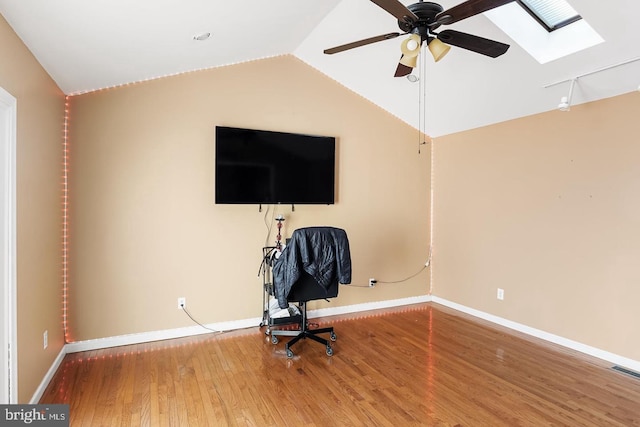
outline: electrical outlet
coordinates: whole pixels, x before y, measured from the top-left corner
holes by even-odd
[[[186,308],[186,298],[184,297],[179,297],[178,300],[178,309],[181,309]]]
[[[504,290],[500,288],[498,288],[497,291],[497,299],[500,300],[504,300]]]
[[[43,334],[43,349],[47,349],[48,345],[48,330],[45,330]]]
[[[369,287],[374,287],[377,282],[378,281],[374,278],[370,278],[369,281]]]

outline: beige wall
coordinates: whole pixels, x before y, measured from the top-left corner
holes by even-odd
[[[354,284],[365,285],[371,276],[385,281],[406,278],[421,268],[428,254],[430,157],[428,148],[418,155],[416,130],[290,55],[202,71],[71,97],[71,299],[72,339],[83,340],[194,325],[176,306],[178,297],[186,297],[189,311],[203,323],[245,319],[261,316],[262,287],[257,275],[266,238],[265,214],[252,205],[214,205],[214,128],[221,125],[336,136],[338,165],[337,204],[330,206],[296,206],[295,213],[286,205],[276,210],[286,216],[284,234],[288,236],[297,226],[330,225],[346,228],[351,242]],[[373,289],[341,287],[339,298],[311,307],[338,306],[423,295],[429,292],[428,274],[424,272],[406,283],[381,285]]]
[[[18,362],[18,398],[21,403],[28,402],[63,346],[61,267],[61,176],[64,106],[64,97],[62,93],[0,15],[0,86],[17,98],[17,296]],[[43,332],[48,329],[49,347],[43,351]]]
[[[640,360],[640,325],[637,314],[640,297],[640,172],[639,119],[640,93],[630,94],[574,107],[567,113],[555,111],[440,138],[434,142],[434,233],[433,294],[448,300],[636,360]],[[497,287],[505,290],[505,301],[496,300]]]

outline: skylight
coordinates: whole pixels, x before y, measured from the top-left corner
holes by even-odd
[[[564,24],[553,31],[549,31],[525,9],[518,0],[485,12],[484,15],[489,19],[514,41],[540,63],[544,64],[602,43],[604,39],[583,19],[572,21],[571,25]],[[527,0],[528,3],[555,3],[557,0]],[[567,4],[573,14],[573,8]],[[555,21],[550,19],[549,21],[552,25]]]
[[[581,19],[581,17],[574,8],[564,0],[518,0],[521,6],[528,12],[546,29],[550,32],[563,27]]]

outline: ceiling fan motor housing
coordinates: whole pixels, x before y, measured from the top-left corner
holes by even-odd
[[[429,31],[437,28],[441,25],[436,23],[436,15],[444,10],[442,6],[436,3],[430,2],[420,2],[406,6],[407,8],[419,18],[418,21],[404,20],[398,20],[398,25],[401,30],[408,33],[414,33],[420,35],[422,41],[428,40]]]

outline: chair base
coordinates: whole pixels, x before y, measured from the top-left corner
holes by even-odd
[[[337,337],[333,327],[328,327],[316,329],[309,329],[306,310],[306,302],[300,302],[300,310],[302,314],[301,330],[271,330],[271,340],[273,344],[278,344],[278,336],[293,336],[293,338],[286,343],[285,348],[286,354],[288,358],[292,358],[294,354],[291,347],[299,341],[308,338],[325,346],[327,356],[333,356],[333,349],[331,346],[330,341],[317,335],[329,332],[331,341],[336,341]]]

